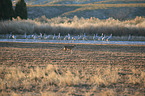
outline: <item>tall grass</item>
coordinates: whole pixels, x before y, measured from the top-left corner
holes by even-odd
[[[114,96],[118,94],[124,94],[122,95],[131,94],[129,95],[138,94],[144,94],[142,93],[136,93],[134,90],[132,94],[128,91],[127,93],[125,89],[119,91],[120,87],[118,90],[116,85],[121,83],[119,83],[123,78],[122,76],[117,73],[122,72],[123,68],[117,67],[108,66],[108,67],[101,66],[99,67],[95,67],[93,70],[89,68],[86,71],[82,68],[74,68],[73,70],[68,67],[68,68],[57,67],[53,65],[48,65],[44,67],[37,66],[33,67],[29,66],[19,67],[21,66],[14,67],[10,66],[12,67],[1,66],[0,69],[0,91],[1,91],[0,95],[6,95],[10,94],[15,95],[30,95],[35,94],[44,96],[47,95],[68,95],[89,95],[93,94],[100,95],[109,95]],[[140,69],[137,69],[133,67],[131,68],[130,68],[132,75],[127,75],[126,78],[122,84],[132,84],[134,87],[137,83],[142,89],[145,85],[145,78],[144,74],[145,74],[144,70]],[[113,88],[109,86],[114,86]],[[90,69],[91,70],[93,71],[91,73]]]
[[[85,33],[88,35],[98,34],[100,35],[103,33],[108,35],[112,33],[113,35],[118,36],[128,36],[128,34],[130,34],[136,36],[145,36],[145,18],[141,17],[136,17],[135,19],[122,21],[116,20],[112,18],[105,19],[101,20],[97,18],[93,17],[85,19],[83,17],[81,18],[76,17],[78,16],[74,16],[72,19],[64,17],[58,17],[50,19],[49,19],[44,16],[40,17],[33,20],[30,19],[26,20],[21,20],[18,18],[11,21],[1,21],[0,24],[0,34],[10,34],[11,32],[14,34],[24,34],[25,32],[28,34],[37,34],[41,33],[50,34],[57,34],[61,33],[61,35],[65,35],[69,33],[72,35],[80,35],[84,33]]]

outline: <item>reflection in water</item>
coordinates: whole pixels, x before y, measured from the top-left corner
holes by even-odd
[[[145,45],[145,41],[101,41],[87,40],[49,40],[37,39],[33,40],[35,39],[0,39],[0,42],[19,42],[34,43],[48,42],[51,43],[74,43],[78,44],[76,43],[81,44],[81,43],[84,44],[118,44],[125,45],[123,44],[128,45]]]

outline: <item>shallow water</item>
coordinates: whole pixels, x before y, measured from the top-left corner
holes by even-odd
[[[42,41],[42,43],[46,42],[47,44],[47,42],[52,43],[69,43],[84,44],[113,44],[128,45],[145,45],[145,41],[101,41],[87,40],[50,40],[36,39],[37,40],[31,39],[0,39],[0,42],[19,42],[34,43],[41,43]]]

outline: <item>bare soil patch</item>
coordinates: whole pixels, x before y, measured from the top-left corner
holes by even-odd
[[[25,64],[34,65],[52,64],[61,65],[85,65],[83,66],[90,65],[126,65],[131,66],[129,65],[140,66],[144,67],[145,61],[145,46],[141,46],[117,45],[84,45],[82,44],[76,45],[76,47],[72,49],[73,51],[71,55],[71,53],[68,49],[68,51],[64,51],[63,48],[66,44],[60,44],[40,43],[6,43],[2,42],[4,43],[0,43],[0,58],[1,56],[0,64],[3,65],[13,66],[13,64],[16,65],[25,66]]]

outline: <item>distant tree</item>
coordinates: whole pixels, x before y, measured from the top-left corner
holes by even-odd
[[[12,19],[13,16],[14,18],[14,12],[11,0],[0,0],[0,20],[8,20]]]
[[[18,16],[22,19],[27,19],[27,8],[26,4],[24,0],[19,0],[16,4],[15,10],[16,16]]]

